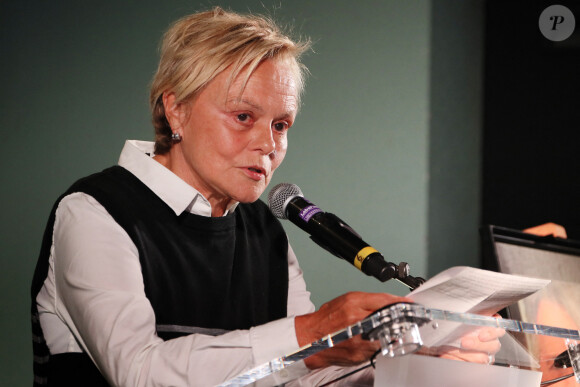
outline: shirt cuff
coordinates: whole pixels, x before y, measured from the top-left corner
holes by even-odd
[[[259,365],[269,361],[275,358],[295,352],[299,347],[296,336],[295,330],[294,317],[289,317],[282,319],[273,321],[269,323],[255,327],[250,329],[250,339],[255,365]]]

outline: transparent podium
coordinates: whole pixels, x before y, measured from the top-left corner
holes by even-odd
[[[359,334],[364,338],[379,342],[381,349],[374,360],[375,371],[375,386],[403,387],[428,386],[522,386],[529,387],[559,383],[555,386],[580,386],[580,332],[575,330],[465,313],[459,313],[425,307],[411,303],[397,303],[377,311],[361,321],[302,348],[294,353],[272,360],[225,382],[220,386],[278,386],[292,381],[302,375],[296,370],[305,368],[301,360],[318,352],[334,346]],[[500,339],[502,346],[498,353],[478,355],[479,364],[441,358],[442,354],[459,347],[460,339],[483,327],[495,327],[504,329],[507,333]]]

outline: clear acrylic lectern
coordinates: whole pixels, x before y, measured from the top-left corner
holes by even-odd
[[[543,385],[568,378],[568,383],[580,385],[580,335],[578,330],[574,330],[466,313],[459,313],[425,307],[411,303],[397,303],[377,311],[361,321],[302,348],[296,352],[270,361],[222,384],[222,386],[274,386],[286,384],[299,376],[294,370],[301,366],[301,360],[360,334],[365,338],[380,342],[381,352],[375,359],[375,386],[403,387],[448,386],[523,386],[530,387]],[[489,365],[477,364],[439,358],[440,354],[458,345],[460,338],[481,327],[496,327],[505,329],[507,333],[501,340],[502,346],[500,351],[489,357]]]

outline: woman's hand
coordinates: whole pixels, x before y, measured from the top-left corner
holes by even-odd
[[[375,311],[387,305],[399,302],[413,302],[409,299],[382,293],[351,292],[337,298],[321,306],[319,310],[313,313],[295,317],[295,329],[299,345],[303,346],[342,329],[363,319]],[[379,343],[363,340],[359,335],[351,339],[343,342],[331,348],[327,349],[305,359],[305,364],[312,369],[324,367],[331,365],[348,366],[359,364],[369,360],[380,347]]]
[[[501,349],[501,345],[499,338],[505,334],[505,330],[501,328],[489,327],[483,327],[473,331],[461,338],[461,348],[446,346],[438,347],[436,352],[439,357],[450,359],[485,364],[492,364],[495,360],[495,354]],[[501,317],[497,314],[492,317],[499,318]]]

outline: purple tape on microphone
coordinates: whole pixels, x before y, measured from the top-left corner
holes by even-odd
[[[313,216],[318,213],[323,212],[321,209],[314,205],[309,205],[300,211],[299,216],[300,218],[306,222],[310,222],[309,221],[312,217]]]

